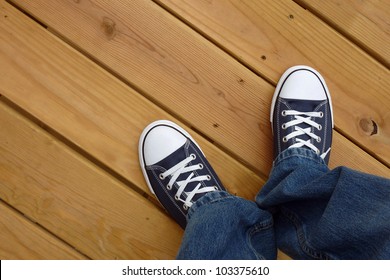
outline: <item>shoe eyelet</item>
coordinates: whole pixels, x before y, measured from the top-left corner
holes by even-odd
[[[319,144],[321,141],[321,137],[319,137],[316,139]]]
[[[179,199],[179,198],[176,194],[174,197],[177,202]]]
[[[166,186],[167,190],[172,190],[172,186],[170,186],[169,184]]]
[[[214,188],[216,191],[219,190],[217,186],[214,186]]]
[[[203,167],[203,164],[199,164],[198,167],[201,169],[203,169],[204,165]]]
[[[318,149],[317,148],[316,154],[319,155],[320,154],[320,150]]]
[[[287,128],[285,123],[283,124],[281,125],[283,126],[281,126],[284,131],[286,128]]]
[[[194,154],[189,155],[191,156],[194,161],[196,159],[196,155]]]
[[[159,178],[162,180],[166,179],[165,178],[165,176],[161,173],[160,175],[159,173]]]
[[[188,206],[184,204],[183,207],[184,210],[188,210]]]
[[[321,131],[322,129],[322,125],[319,125],[318,130]]]
[[[286,110],[283,110],[281,113],[282,116],[286,116],[287,115]]]
[[[207,180],[210,181],[211,180],[211,176],[209,175],[207,175]]]
[[[283,137],[282,140],[285,144],[287,141],[288,141],[286,137]]]
[[[320,112],[320,116],[318,117],[323,118],[324,115],[323,112]]]

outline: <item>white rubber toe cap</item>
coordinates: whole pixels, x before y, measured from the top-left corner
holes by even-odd
[[[281,88],[280,94],[279,96],[285,99],[291,99],[306,100],[319,101],[327,99],[326,88],[325,82],[319,73],[315,70],[309,67],[305,66],[297,66],[291,68],[287,71],[282,79],[284,78],[284,82]]]
[[[145,129],[141,137],[140,149],[141,147],[143,151],[140,151],[143,155],[145,165],[149,166],[155,164],[168,156],[177,150],[181,147],[186,143],[187,139],[183,134],[173,127],[169,125],[169,122],[159,121],[153,123],[147,127]]]

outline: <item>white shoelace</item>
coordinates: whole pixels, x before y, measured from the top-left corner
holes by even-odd
[[[195,195],[208,192],[217,190],[216,186],[209,187],[211,186],[201,188],[202,184],[200,183],[203,181],[211,181],[211,175],[205,175],[194,177],[196,175],[192,171],[203,169],[203,164],[192,165],[187,167],[185,166],[197,157],[193,154],[192,154],[185,159],[169,169],[159,175],[162,180],[171,175],[172,176],[167,186],[167,190],[171,190],[175,182],[177,183],[179,187],[175,195],[175,199],[184,203],[183,207],[186,211],[193,204],[192,200]],[[187,192],[184,191],[187,185],[192,182],[199,182],[195,188],[191,191]],[[185,180],[181,181],[176,181],[181,173],[191,172],[189,176]],[[185,199],[180,198],[185,194]]]
[[[282,124],[282,129],[286,129],[293,126],[295,127],[295,131],[292,132],[284,137],[283,137],[282,141],[286,143],[292,138],[296,138],[296,142],[288,148],[299,148],[305,146],[313,150],[316,154],[320,155],[320,150],[314,145],[309,141],[312,139],[305,140],[298,138],[298,136],[307,135],[318,142],[322,141],[321,137],[310,131],[312,126],[318,130],[322,130],[322,126],[311,119],[312,117],[316,117],[323,118],[323,112],[301,112],[294,110],[285,110],[281,112],[283,116],[294,116],[294,119],[286,123]],[[330,148],[319,156],[324,159],[330,150]],[[304,123],[310,126],[304,129],[298,126],[303,123]]]

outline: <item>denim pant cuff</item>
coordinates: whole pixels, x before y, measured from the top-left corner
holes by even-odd
[[[310,162],[314,163],[327,166],[324,160],[312,150],[304,148],[290,148],[285,150],[278,155],[274,161],[273,165],[274,167],[278,165],[284,161],[290,159],[294,157],[298,157],[299,159],[307,161],[312,161]]]
[[[229,193],[225,191],[216,191],[208,193],[200,198],[191,206],[187,215],[187,219],[190,219],[194,212],[200,207],[204,205],[210,204],[228,199],[235,198],[235,196],[234,196]]]

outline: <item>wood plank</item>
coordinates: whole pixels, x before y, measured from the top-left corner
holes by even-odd
[[[0,259],[4,260],[5,259],[20,259],[57,259],[61,260],[66,259],[86,259],[86,257],[74,250],[66,244],[27,219],[0,201]]]
[[[269,110],[258,97],[262,95],[268,96],[274,88],[236,63],[231,57],[227,56],[184,25],[178,30],[177,21],[155,4],[149,1],[107,1],[95,2],[81,1],[77,4],[67,1],[33,1],[28,3],[19,3],[37,12],[36,16],[50,16],[50,27],[79,44],[93,55],[97,55],[101,60],[102,64],[110,66],[114,72],[123,77],[164,108],[184,120],[207,136],[240,155],[245,155],[245,161],[252,161],[258,170],[269,169],[272,163],[270,149],[262,153],[258,147],[265,147],[270,141],[269,130],[269,121],[258,118],[259,114],[266,114]],[[253,132],[256,133],[256,142],[247,142],[242,139],[250,139]],[[196,98],[196,102],[189,104],[188,100]],[[83,26],[82,31],[76,26]],[[86,40],[81,39],[86,36]]]
[[[160,108],[149,101],[54,36],[46,30],[8,4],[3,1],[0,16],[0,60],[0,93],[70,141],[120,176],[149,193],[138,162],[138,140],[142,130],[151,122],[157,119],[169,119],[185,127],[198,142],[230,192],[252,199],[264,181],[259,176],[194,132]]]
[[[239,159],[264,174],[268,174],[272,164],[272,140],[268,118],[270,102],[274,88],[270,85],[192,30],[151,2],[137,0],[129,2],[116,1],[62,2],[50,1],[16,2],[83,50],[139,89],[150,98],[186,121]],[[371,101],[372,107],[367,107],[366,97],[346,102],[354,108],[359,105],[361,109],[354,112],[356,118],[369,124],[372,115],[379,127],[379,133],[369,139],[378,147],[385,147],[381,153],[387,153],[386,132],[388,113],[388,96],[379,90],[376,94],[379,98]],[[335,133],[335,145],[343,147],[340,151],[333,154],[331,160],[332,167],[346,162],[348,166],[364,171],[388,176],[388,169],[372,159],[358,148],[343,140],[339,134]],[[354,114],[342,110],[343,98],[340,94],[334,94],[338,120],[348,119]],[[373,88],[387,89],[387,72],[369,60],[367,63],[376,67],[379,81]],[[306,17],[306,13],[300,8],[294,6],[292,10],[298,19]],[[367,87],[366,81],[358,80],[351,92]],[[332,92],[343,92],[332,80],[330,84]],[[348,50],[353,49],[356,57],[357,49],[338,38]],[[292,24],[288,18],[285,27],[297,28],[302,24]],[[334,64],[332,68],[324,67],[326,73],[338,69],[340,65]],[[271,17],[275,15],[274,7],[279,8],[278,4],[270,3]],[[20,98],[12,97],[19,104],[24,102]],[[334,75],[325,75],[326,78],[340,76],[339,72]],[[274,29],[270,29],[271,35],[280,34]],[[323,25],[322,29],[331,34],[327,26]],[[280,38],[287,46],[291,46],[286,39]],[[351,149],[355,152],[352,154],[343,153]],[[384,117],[383,121],[378,121],[377,115]],[[196,103],[188,102],[191,98],[196,99]],[[287,47],[280,51],[295,49]],[[298,52],[293,51],[289,53],[293,56]],[[107,30],[113,33],[108,37]],[[354,72],[349,69],[346,75]],[[354,160],[358,154],[359,162]],[[270,46],[275,46],[269,39]],[[355,127],[348,122],[348,127]],[[378,103],[383,104],[378,109]],[[362,114],[367,117],[362,120]]]
[[[223,48],[256,72],[275,84],[281,75],[288,67],[298,64],[306,64],[318,69],[324,75],[333,96],[336,128],[351,139],[385,162],[390,166],[390,91],[390,71],[370,57],[360,49],[312,14],[290,0],[277,1],[271,0],[235,0],[195,1],[155,0]],[[389,50],[388,35],[382,37],[383,48]],[[314,1],[324,6],[333,1]],[[379,42],[375,39],[373,45]]]
[[[95,259],[161,259],[174,258],[180,242],[182,233],[177,224],[161,213],[155,206],[100,170],[37,126],[0,102],[1,135],[0,146],[0,197],[77,248]],[[0,258],[35,259],[81,259],[83,256],[67,248],[52,237],[23,220],[0,203],[0,242]],[[290,259],[284,253],[278,252],[279,259]],[[28,228],[23,231],[22,226]],[[17,245],[12,243],[17,240]]]
[[[178,249],[182,235],[182,231],[176,223],[152,203],[95,166],[90,162],[62,143],[0,102],[0,136],[0,198],[84,254],[94,259],[169,259],[174,258]]]
[[[36,77],[35,76],[35,75],[39,77],[35,83],[45,83],[45,79],[43,79],[43,76],[48,75],[51,80],[52,84],[53,87],[62,85],[61,82],[65,82],[68,80],[61,79],[54,75],[55,78],[57,78],[57,83],[53,82],[56,80],[50,75],[50,71],[49,72],[47,68],[46,71],[43,71],[42,77],[40,77],[41,74],[34,73],[35,71],[40,72],[38,71],[43,69],[44,70],[47,66],[50,70],[54,70],[52,69],[58,70],[62,68],[63,67],[58,67],[58,69],[54,67],[44,59],[43,58],[42,60],[40,56],[34,56],[35,54],[26,55],[28,51],[24,53],[24,58],[22,55],[22,59],[27,57],[28,58],[27,62],[31,60],[37,62],[42,63],[41,68],[34,68],[37,65],[33,64],[33,65],[28,64],[28,67],[27,67],[23,67],[22,63],[6,64],[5,63],[4,69],[5,69],[9,70],[8,66],[13,66],[10,68],[13,68],[11,74],[20,73],[17,75],[13,75],[15,76],[10,75],[7,77],[16,80],[22,81],[22,82],[26,81],[27,82],[26,84],[22,83],[23,87],[22,89],[22,86],[18,87],[16,82],[14,81],[15,90],[19,90],[20,99],[22,99],[24,94],[28,93],[31,90],[36,90],[38,91],[33,94],[38,94],[40,89],[41,91],[44,87],[39,88],[41,87],[36,86],[36,87],[30,85],[31,80],[29,84],[27,77],[28,77],[25,72],[30,73],[27,71],[31,71],[35,74],[30,76]],[[19,36],[19,41],[21,37],[22,38],[27,39],[27,41],[35,46],[36,42],[34,41],[33,37],[22,37],[26,35],[25,33],[21,36],[20,32],[23,33],[17,26],[15,29],[7,29],[11,32],[2,38],[8,38],[8,39],[12,38],[14,39]],[[77,74],[83,75],[85,70],[92,71],[93,73],[94,74],[99,73],[94,77],[97,81],[104,75],[100,74],[98,70],[93,70],[94,68],[93,64],[92,64],[87,65],[92,69],[88,69],[87,67],[81,67],[81,68]],[[39,37],[35,40],[39,40],[43,38],[42,44],[44,44],[49,43],[49,47],[53,48],[57,51],[59,50],[55,47],[59,47],[54,43],[55,40],[48,39],[44,39],[44,37],[37,36]],[[65,56],[63,56],[64,61],[71,57],[70,52],[73,56],[73,51],[67,51],[67,48],[63,48],[65,49],[60,49],[59,54],[65,54]],[[65,118],[69,117],[67,115],[63,115],[59,113],[55,114],[51,113],[47,115],[50,115],[45,117],[45,121],[46,121],[51,117],[55,117],[62,120],[61,117]],[[47,103],[44,104],[48,105],[52,105],[57,109],[61,109],[61,105],[63,107],[62,100],[58,99],[56,101],[62,101],[60,102],[56,106],[56,102],[52,100]],[[29,33],[32,32],[34,36],[35,35],[36,35],[40,32],[36,33],[35,32],[32,24],[31,26],[27,25],[22,27],[27,27],[27,29],[26,29]],[[73,75],[66,72],[68,75],[66,76],[69,80],[74,79],[73,81],[75,81],[79,82],[77,78],[79,78],[77,75],[73,76]],[[47,113],[46,109],[50,112],[50,107],[46,107],[44,106],[39,108],[43,110],[42,116],[45,116]],[[78,126],[80,125],[76,122],[75,121],[73,128],[77,130],[78,129],[83,129],[83,126]],[[8,84],[5,88],[5,92],[7,93],[7,97],[12,95],[9,90],[9,88],[6,88],[11,84]],[[73,119],[78,121],[78,122],[87,120],[89,118],[83,117],[79,118],[75,118]],[[2,49],[0,53],[4,51],[4,53],[8,53],[5,51],[9,51],[9,45],[8,45]],[[50,51],[49,48],[38,48],[39,51]],[[44,96],[40,96],[41,100],[39,101],[43,101],[45,100]],[[54,54],[51,58],[50,54],[49,56],[50,59],[54,59],[56,62]],[[83,100],[86,104],[87,102],[92,100],[84,99]],[[16,12],[15,14],[9,13],[12,16],[18,17],[17,16]],[[87,82],[87,83],[90,87],[92,85],[91,81]],[[81,78],[81,82],[86,82],[86,79]],[[26,47],[22,43],[17,50],[19,51],[20,46]],[[31,97],[32,100],[32,95],[28,96],[29,100],[28,99],[29,102]],[[225,158],[223,158],[229,162],[229,157]],[[17,70],[16,72],[14,68],[18,68],[19,67],[21,68]],[[32,70],[28,69],[29,66],[33,68]],[[34,145],[33,145],[29,148],[34,149]],[[62,128],[59,126],[54,126],[54,127],[58,128]],[[36,113],[35,115],[36,117],[40,114]],[[93,79],[89,76],[87,80],[88,81],[88,79]],[[97,138],[92,140],[99,140],[98,137]],[[6,71],[2,71],[2,73],[6,73]],[[17,178],[16,176],[12,176],[13,178]],[[36,104],[32,105],[35,106],[39,106]],[[37,108],[36,108],[31,111],[37,110]],[[66,111],[65,111],[61,111],[63,112],[70,113]],[[23,78],[21,80],[17,79],[19,78]],[[27,84],[27,88],[25,88],[24,87]],[[127,95],[129,91],[127,88]],[[29,107],[28,104],[25,108]],[[7,12],[7,18],[8,16],[8,10]],[[9,58],[8,58],[8,60],[13,60]],[[79,66],[78,62],[77,64],[76,62],[77,66]],[[4,90],[0,90],[1,93]],[[79,117],[79,114],[75,116]],[[61,158],[63,157],[59,156],[57,157]],[[5,58],[6,55],[3,54]],[[65,62],[63,64],[67,65]],[[77,169],[77,166],[74,168]],[[92,141],[90,140],[90,142],[94,142]],[[12,55],[12,52],[8,52],[11,53]],[[23,73],[24,75],[20,74]],[[49,60],[48,57],[47,60]],[[74,60],[71,61],[74,62]],[[80,91],[77,92],[80,93]],[[103,109],[102,112],[104,112]],[[218,154],[218,152],[215,153]],[[106,81],[109,79],[105,80]],[[74,89],[73,87],[72,90]],[[101,109],[103,108],[98,108]],[[69,126],[69,121],[68,124]],[[148,247],[147,250],[149,249]]]
[[[334,27],[339,31],[356,42],[375,56],[380,61],[388,67],[390,67],[390,26],[389,22],[390,16],[390,2],[386,0],[373,0],[369,1],[349,0],[329,0],[325,1],[311,0],[294,0],[300,5],[312,11]]]

